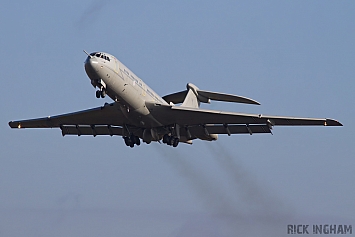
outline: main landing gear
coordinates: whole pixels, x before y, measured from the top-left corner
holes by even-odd
[[[104,98],[106,96],[106,92],[105,88],[101,88],[101,89],[96,91],[96,98],[101,98],[99,97]]]
[[[131,136],[127,136],[123,137],[123,138],[125,142],[126,146],[128,146],[132,148],[134,147],[134,145],[140,146],[138,145],[140,145],[140,141],[139,137],[132,134]]]
[[[179,142],[179,138],[177,137],[172,136],[167,134],[166,133],[163,137],[163,143],[164,143],[171,146],[176,147],[178,146]]]
[[[136,145],[138,146],[142,143],[141,142],[139,137],[132,134],[133,135],[128,136],[124,136],[123,138],[125,142],[126,146],[128,146],[132,148]],[[164,143],[171,146],[176,147],[178,146],[179,142],[179,138],[176,137],[171,135],[165,134],[163,137],[163,143]],[[148,145],[150,143],[149,141]]]

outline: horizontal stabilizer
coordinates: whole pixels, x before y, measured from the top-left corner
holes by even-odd
[[[238,103],[253,104],[260,105],[260,103],[256,101],[249,98],[235,95],[221,93],[205,91],[199,90],[198,93],[199,96],[202,96],[208,99],[218,101],[233,102]]]
[[[245,97],[229,94],[199,90],[197,87],[190,83],[188,83],[187,86],[188,90],[178,92],[164,96],[163,99],[169,103],[171,102],[175,104],[183,103],[187,95],[188,91],[189,90],[192,89],[200,102],[207,103],[211,100],[229,102],[252,104],[260,105],[260,103],[252,99]]]

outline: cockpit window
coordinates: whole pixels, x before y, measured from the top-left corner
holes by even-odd
[[[101,58],[105,60],[110,61],[110,58],[107,56],[101,53],[95,52],[90,54],[91,56],[95,56]]]

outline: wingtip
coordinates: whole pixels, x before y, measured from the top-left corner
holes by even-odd
[[[12,121],[11,121],[8,123],[11,128],[16,128],[15,123]]]
[[[13,121],[11,121],[8,123],[11,128],[22,128],[21,123],[19,122]]]
[[[241,96],[239,97],[244,99],[244,101],[242,102],[238,102],[241,103],[249,104],[256,105],[261,105],[258,101],[245,97],[241,97]]]
[[[332,119],[326,119],[325,124],[325,126],[343,126],[343,124],[336,120]]]
[[[261,105],[259,102],[253,99],[247,98],[248,97],[243,97],[239,96],[239,97],[244,99],[246,101],[240,103],[244,103],[256,105]]]

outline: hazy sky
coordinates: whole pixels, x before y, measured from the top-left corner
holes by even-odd
[[[355,184],[354,108],[355,70],[355,1],[116,1],[98,1],[6,1],[0,9],[1,80],[2,84],[1,101],[0,236],[273,236],[287,236],[287,224],[343,224],[355,226]],[[133,149],[126,147],[121,137],[62,137],[60,129],[39,129],[11,130],[8,125],[9,120],[27,119],[76,111],[102,105],[110,99],[96,99],[95,91],[85,73],[83,63],[86,57],[83,51],[103,51],[114,55],[161,95],[183,90],[189,81],[204,90],[230,93],[248,97],[261,102],[260,106],[215,102],[204,107],[229,111],[291,116],[333,118],[343,123],[345,127],[276,127],[271,135],[248,135],[220,136],[217,142],[194,141],[193,145],[180,144],[177,149],[161,144],[142,145]]]

